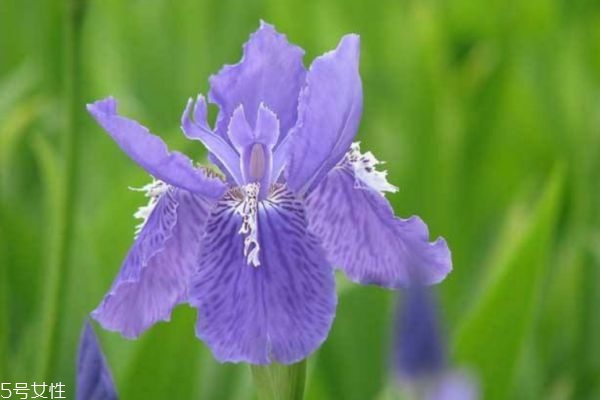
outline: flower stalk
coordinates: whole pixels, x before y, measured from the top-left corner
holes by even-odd
[[[306,359],[297,363],[290,365],[285,365],[274,363],[265,366],[259,365],[252,365],[251,369],[259,400],[299,400],[303,399],[304,393],[306,370]]]

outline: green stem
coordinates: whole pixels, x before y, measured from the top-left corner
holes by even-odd
[[[259,400],[302,400],[304,393],[306,370],[306,360],[288,366],[274,363],[266,366],[260,366],[254,365],[251,367],[253,377],[256,387]]]
[[[38,376],[42,379],[49,378],[52,363],[57,355],[58,326],[57,321],[60,307],[64,304],[67,270],[71,244],[76,186],[76,175],[78,168],[78,131],[80,123],[80,117],[83,104],[80,85],[82,72],[81,58],[82,40],[82,28],[85,10],[86,0],[63,0],[64,40],[64,71],[63,82],[64,88],[63,99],[64,103],[65,128],[61,133],[63,158],[61,187],[59,191],[60,195],[60,203],[52,219],[55,224],[50,234],[50,252],[47,271],[42,316],[42,327],[43,337],[41,345]]]

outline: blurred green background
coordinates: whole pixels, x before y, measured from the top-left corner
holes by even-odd
[[[600,2],[592,0],[457,1],[211,0],[89,0],[86,10],[72,9],[74,0],[0,0],[0,382],[66,382],[68,398],[73,398],[76,347],[83,320],[105,294],[134,235],[133,211],[147,200],[127,186],[140,187],[150,180],[144,171],[132,163],[85,113],[85,103],[113,94],[120,102],[122,113],[140,121],[179,150],[202,162],[205,156],[202,146],[183,140],[178,122],[188,97],[208,91],[208,76],[225,64],[239,61],[242,45],[262,17],[307,50],[306,62],[334,47],[343,33],[356,32],[362,36],[361,70],[366,102],[358,139],[388,165],[390,179],[401,191],[389,196],[399,216],[421,215],[429,225],[432,237],[446,236],[453,253],[454,271],[438,288],[452,366],[468,369],[479,378],[485,399],[600,399],[600,260],[598,158],[600,139]],[[181,305],[169,324],[160,323],[134,342],[97,328],[123,399],[253,399],[254,393],[247,365],[219,365],[193,333],[194,310]],[[310,359],[307,399],[378,399],[390,394],[388,352],[395,293],[376,288],[351,285],[341,276],[338,315],[326,344]]]

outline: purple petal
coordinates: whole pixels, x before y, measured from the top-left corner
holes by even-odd
[[[123,336],[131,338],[139,336],[143,331],[158,321],[169,320],[172,308],[179,303],[186,300],[188,283],[199,252],[199,241],[204,232],[206,219],[213,202],[180,189],[170,188],[159,200],[125,259],[121,269],[110,291],[92,315],[106,329],[120,332]]]
[[[198,308],[197,336],[208,344],[216,358],[222,362],[247,362],[255,364],[267,364],[274,361],[285,364],[289,364],[305,358],[325,340],[332,323],[335,311],[336,299],[333,271],[327,262],[317,239],[307,231],[303,207],[291,194],[281,191],[275,198],[271,197],[259,205],[258,230],[260,253],[260,264],[256,267],[249,265],[243,253],[243,237],[239,234],[241,219],[232,209],[231,204],[223,203],[216,207],[207,225],[207,231],[214,233],[205,238],[197,272],[193,279],[193,286],[190,293],[191,303]]]
[[[402,307],[398,307],[397,311],[393,360],[397,373],[400,377],[411,381],[435,376],[442,372],[445,366],[445,347],[441,335],[436,306],[433,296],[426,287],[416,286],[407,290],[402,303]]]
[[[88,321],[86,321],[82,332],[79,346],[77,368],[77,375],[76,379],[77,383],[76,398],[79,400],[115,400],[118,398],[111,373],[92,327]]]
[[[264,144],[267,148],[272,149],[277,142],[279,135],[279,122],[277,117],[268,107],[261,103],[259,107],[255,126],[253,129],[248,122],[243,106],[241,105],[235,110],[231,118],[228,128],[228,135],[233,145],[240,154],[244,148],[255,143],[259,143]]]
[[[358,35],[345,35],[336,50],[325,54],[314,61],[307,75],[307,84],[300,96],[299,114],[298,121],[290,135],[292,142],[291,158],[289,162],[287,177],[288,186],[297,193],[309,192],[342,158],[348,149],[357,131],[362,111],[362,87],[358,69],[360,41]]]
[[[160,180],[170,184],[210,198],[219,198],[225,192],[225,186],[219,179],[206,177],[200,170],[194,167],[190,159],[178,152],[169,152],[165,144],[159,137],[152,134],[144,127],[132,120],[123,117],[117,114],[117,101],[110,97],[88,105],[87,109],[96,120],[109,134],[129,157],[145,169],[153,176]]]
[[[273,149],[278,140],[280,132],[279,120],[276,114],[268,108],[265,104],[261,103],[259,107],[255,130],[255,140],[258,142],[263,144],[270,149]]]
[[[230,178],[239,185],[243,184],[242,173],[241,175],[239,154],[232,148],[230,144],[221,137],[212,132],[208,126],[206,119],[206,103],[203,96],[199,94],[194,109],[194,120],[190,117],[193,100],[189,100],[181,119],[181,127],[184,133],[189,139],[201,141],[208,150],[213,162]]]
[[[233,113],[228,126],[228,136],[235,149],[241,154],[246,147],[251,145],[254,141],[254,133],[246,118],[243,106],[241,104]]]
[[[378,285],[390,288],[404,287],[413,284],[432,284],[440,282],[451,271],[451,255],[444,238],[438,238],[434,243],[429,243],[428,229],[421,219],[415,216],[408,219],[401,219],[394,216],[392,208],[386,199],[376,191],[364,185],[358,187],[352,170],[347,167],[335,167],[310,195],[307,201],[307,212],[310,230],[321,238],[330,262],[345,271],[346,275],[355,282]]]
[[[220,109],[217,124],[217,133],[225,137],[231,116],[239,104],[243,105],[249,123],[254,129],[257,113],[262,101],[280,118],[281,134],[282,139],[296,121],[297,115],[298,96],[305,79],[306,72],[302,63],[304,52],[300,47],[289,44],[285,36],[276,32],[272,25],[261,22],[259,29],[252,34],[248,42],[244,45],[244,53],[242,59],[238,64],[225,66],[217,75],[213,75],[210,79],[211,89],[209,93],[209,100],[219,105]]]

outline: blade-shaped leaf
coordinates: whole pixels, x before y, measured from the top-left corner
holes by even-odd
[[[493,271],[493,278],[482,293],[482,298],[470,314],[466,316],[456,335],[455,354],[459,361],[474,368],[481,380],[485,399],[505,399],[511,388],[514,373],[524,341],[530,329],[532,318],[537,302],[537,290],[548,261],[546,256],[551,249],[552,239],[561,200],[563,177],[563,168],[557,168],[547,181],[542,195],[530,214],[530,219],[524,224],[524,233],[508,257],[502,259]]]

